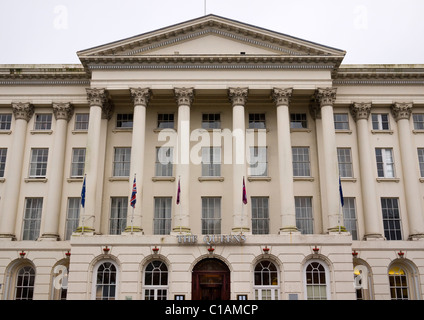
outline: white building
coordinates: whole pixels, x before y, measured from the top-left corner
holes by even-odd
[[[4,300],[23,299],[328,299],[423,299],[424,279],[424,65],[343,65],[344,51],[213,15],[208,16],[78,52],[82,65],[0,65],[0,298]],[[137,190],[135,208],[130,202],[135,177]],[[85,176],[85,206],[80,204]]]

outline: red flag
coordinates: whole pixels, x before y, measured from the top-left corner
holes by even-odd
[[[134,174],[134,177],[132,193],[130,203],[133,208],[135,208],[136,200],[137,189],[136,186],[136,178]]]
[[[244,176],[243,179],[243,187],[242,198],[242,202],[245,204],[247,204],[247,197],[245,183]]]
[[[177,197],[176,204],[179,204],[180,202],[180,191],[181,193],[180,184],[180,180],[179,178],[178,184]]]

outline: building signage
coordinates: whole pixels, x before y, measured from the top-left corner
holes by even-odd
[[[246,236],[242,234],[237,234],[239,235],[204,235],[202,236],[202,240],[205,244],[209,245],[216,244],[241,244],[245,242],[246,240]],[[198,235],[177,235],[177,239],[179,244],[194,244],[198,243],[199,238]]]

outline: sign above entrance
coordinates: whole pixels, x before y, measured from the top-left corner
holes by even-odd
[[[243,244],[246,240],[246,236],[242,234],[238,234],[240,235],[204,235],[202,239],[204,243],[208,245],[217,244]],[[178,243],[183,244],[194,244],[198,243],[198,235],[177,235],[177,237]]]

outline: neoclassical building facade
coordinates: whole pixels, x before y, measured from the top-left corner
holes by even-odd
[[[0,65],[0,300],[26,299],[213,300],[403,299],[422,300],[424,285],[424,65],[343,65],[344,51],[214,15],[207,16],[78,52],[81,65]]]

